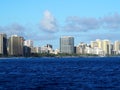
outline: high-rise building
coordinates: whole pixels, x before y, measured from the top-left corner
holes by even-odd
[[[76,54],[85,54],[85,49],[87,45],[88,44],[86,44],[82,42],[76,47]]]
[[[120,50],[120,41],[115,41],[114,46],[114,48],[115,54],[119,54]]]
[[[31,54],[31,48],[26,46],[24,46],[23,49],[23,54],[25,57],[29,57]]]
[[[8,44],[9,48],[8,47],[9,51],[9,55],[18,56],[22,56],[23,54],[23,48],[24,38],[16,35],[14,35],[10,37],[9,40]]]
[[[7,35],[5,34],[0,34],[0,54],[4,56],[5,55],[7,55]]]
[[[31,40],[25,40],[24,43],[24,48],[25,46],[24,50],[26,51],[23,51],[27,53],[26,54],[28,53],[28,55],[31,53],[35,53],[35,48],[33,46],[33,41]],[[30,49],[30,50],[29,51],[29,49]]]
[[[33,41],[31,40],[25,40],[24,42],[24,46],[31,47],[33,47]]]
[[[62,53],[66,53],[70,54],[74,53],[74,37],[68,36],[64,36],[60,38],[60,52]]]
[[[108,55],[109,54],[110,56],[111,52],[111,45],[109,40],[103,40],[103,50],[105,55]]]
[[[99,49],[102,49],[103,48],[103,44],[102,40],[98,39],[96,39],[97,44]]]
[[[91,48],[93,48],[98,47],[98,43],[95,41],[91,41]]]

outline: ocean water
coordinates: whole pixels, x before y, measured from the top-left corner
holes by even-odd
[[[88,58],[82,57],[84,58],[18,58],[0,59],[0,90],[120,90],[120,57],[92,57]]]

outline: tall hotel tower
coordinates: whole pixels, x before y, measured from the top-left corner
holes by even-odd
[[[109,55],[107,54],[111,55],[111,48],[110,41],[108,40],[103,40],[103,50],[105,55]]]
[[[23,50],[24,38],[16,35],[14,35],[10,37],[9,40],[9,44],[8,42],[9,48],[9,55],[18,56],[22,56],[23,54]]]
[[[3,55],[7,55],[7,35],[5,34],[0,34],[0,54]]]
[[[70,54],[74,53],[74,37],[68,36],[64,36],[60,38],[60,52],[62,53],[66,53]]]
[[[115,54],[119,54],[120,52],[120,41],[115,41],[114,46],[114,48]]]

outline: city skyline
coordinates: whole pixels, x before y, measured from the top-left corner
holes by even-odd
[[[0,20],[1,20],[0,25],[0,33],[5,33],[9,36],[13,34],[16,34],[25,37],[26,41],[28,39],[34,40],[35,46],[40,46],[48,44],[46,43],[52,44],[55,48],[59,48],[59,38],[62,36],[71,36],[75,37],[75,45],[76,45],[80,42],[84,42],[89,43],[94,40],[99,39],[108,39],[112,41],[112,42],[116,40],[120,40],[119,36],[120,32],[119,30],[120,28],[120,9],[119,5],[120,1],[118,0],[115,1],[111,0],[102,0],[98,1],[92,0],[74,0],[68,1],[70,0],[65,0],[52,1],[46,0],[42,1],[36,0],[37,1],[29,0],[25,0],[17,1],[13,0],[9,1],[5,0],[0,2],[0,11],[1,15]]]
[[[64,36],[60,37],[59,42],[59,46],[61,46],[57,49],[53,49],[53,45],[49,44],[45,44],[47,45],[37,47],[33,45],[33,41],[31,40],[25,40],[24,37],[16,35],[11,35],[11,37],[7,38],[7,35],[2,33],[0,33],[0,55],[3,56],[28,56],[44,54],[53,54],[55,55],[64,54],[62,55],[67,54],[71,54],[75,55],[73,54],[80,55],[98,55],[102,56],[111,55],[119,55],[120,53],[120,41],[116,40],[113,44],[110,40],[103,39],[105,40],[96,39],[95,41],[90,41],[90,43],[89,44],[82,42],[78,43],[78,45],[74,45],[74,37],[70,36]]]

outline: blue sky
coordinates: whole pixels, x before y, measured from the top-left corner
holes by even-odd
[[[120,5],[120,0],[1,0],[0,3],[0,32],[5,33],[7,33],[8,37],[12,34],[17,34],[24,37],[26,40],[29,39],[33,40],[35,46],[42,46],[48,44],[52,44],[54,48],[59,48],[59,38],[66,35],[69,36],[74,36],[75,40],[75,45],[79,44],[80,42],[84,42],[88,43],[92,40],[99,39],[109,39],[113,42],[115,40],[120,40],[119,36],[120,32],[120,8],[119,3]]]

